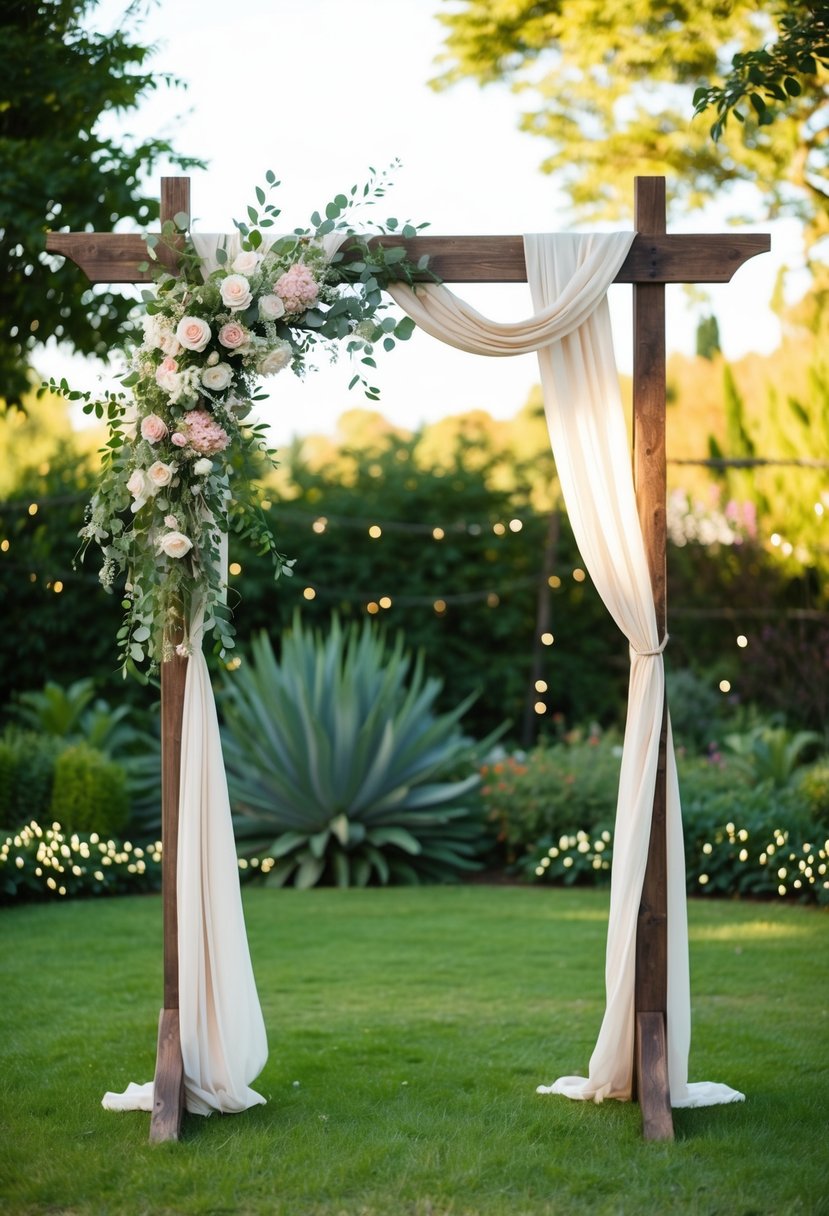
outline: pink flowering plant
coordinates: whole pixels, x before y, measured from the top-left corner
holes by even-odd
[[[154,287],[143,293],[143,337],[133,345],[123,392],[107,393],[102,400],[51,382],[48,387],[84,404],[84,411],[106,419],[109,431],[101,482],[87,510],[80,556],[94,543],[102,552],[100,582],[111,592],[123,582],[124,621],[118,636],[122,668],[191,653],[190,627],[200,609],[223,657],[235,644],[220,551],[222,533],[231,530],[248,537],[260,552],[272,554],[275,578],[292,573],[293,562],[282,555],[259,504],[261,476],[275,463],[263,423],[251,420],[252,404],[265,398],[260,381],[289,368],[301,376],[321,351],[334,360],[343,348],[357,367],[348,387],[361,384],[368,399],[377,400],[378,390],[368,382],[378,345],[387,351],[412,334],[413,322],[387,315],[382,289],[389,281],[432,277],[423,258],[413,264],[399,238],[413,238],[419,229],[390,218],[385,224],[364,223],[361,235],[352,228],[352,212],[383,197],[389,175],[373,173],[368,184],[337,197],[305,227],[278,237],[271,233],[280,211],[260,187],[244,222],[234,221],[238,235],[216,248],[214,268],[198,254],[185,215],[163,225],[160,237],[146,237]],[[269,171],[266,180],[270,191],[280,184]]]

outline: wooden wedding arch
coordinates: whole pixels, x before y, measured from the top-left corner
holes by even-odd
[[[637,506],[649,565],[659,639],[667,630],[666,575],[666,438],[665,283],[726,283],[746,260],[771,248],[768,234],[668,234],[664,177],[638,177],[634,179],[634,242],[614,282],[633,284],[633,456]],[[646,871],[637,922],[635,990],[634,1097],[640,1103],[645,1140],[673,1140],[667,1058],[667,932],[666,765],[667,715],[664,711]],[[187,659],[175,657],[161,666],[163,888],[163,1008],[160,1015],[150,1140],[154,1142],[179,1139],[184,1103],[184,1083],[179,1030],[177,906],[176,891],[181,729]],[[374,238],[378,243],[405,244],[413,261],[428,253],[430,267],[443,282],[523,282],[527,279],[522,236],[419,236],[405,242],[398,237]],[[92,282],[129,283],[148,281],[146,242],[140,235],[85,232],[48,234],[46,249],[74,260]],[[178,214],[190,215],[190,179],[161,178],[160,216],[162,223]],[[174,270],[176,251],[157,249]]]

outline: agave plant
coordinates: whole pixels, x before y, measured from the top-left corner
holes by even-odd
[[[463,803],[480,779],[476,771],[462,780],[450,779],[470,747],[458,724],[472,697],[447,714],[433,710],[441,682],[425,677],[420,657],[413,664],[400,636],[390,650],[382,633],[369,626],[343,628],[335,617],[326,635],[305,628],[296,617],[292,629],[284,634],[279,662],[265,633],[252,641],[252,661],[234,672],[222,694],[225,757],[237,836],[245,852],[271,858],[270,881],[305,887],[328,881],[340,886],[445,880],[474,867],[483,837],[480,822]]]

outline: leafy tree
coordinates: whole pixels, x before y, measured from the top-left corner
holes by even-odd
[[[702,113],[714,106],[717,116],[711,130],[712,137],[718,141],[731,113],[741,123],[746,115],[738,107],[746,100],[755,108],[759,125],[771,125],[780,113],[787,111],[792,99],[819,88],[820,69],[829,68],[829,5],[808,0],[802,4],[786,1],[775,6],[777,37],[771,44],[733,55],[730,71],[721,85],[701,86],[694,95],[696,113]]]
[[[29,365],[34,344],[51,336],[82,353],[103,356],[123,339],[120,330],[130,302],[108,291],[92,291],[76,268],[44,253],[44,234],[49,230],[112,230],[120,218],[146,226],[157,217],[158,201],[143,189],[142,180],[164,156],[183,169],[202,163],[174,152],[167,140],[107,136],[101,122],[110,112],[129,113],[156,87],[178,83],[169,77],[153,75],[146,67],[154,49],[132,39],[131,28],[140,20],[149,0],[132,0],[118,29],[110,33],[91,32],[84,22],[97,0],[6,0],[0,9],[0,397],[18,405],[30,384]]]
[[[829,163],[826,136],[829,95],[821,45],[816,48],[814,74],[807,55],[799,56],[798,88],[782,85],[786,98],[770,131],[766,109],[749,108],[742,123],[723,124],[719,144],[711,141],[707,123],[689,120],[694,89],[727,75],[730,55],[751,53],[773,33],[773,17],[784,9],[779,2],[696,0],[692,5],[671,0],[634,0],[609,6],[605,0],[464,0],[438,15],[446,30],[443,72],[433,84],[442,88],[469,77],[483,84],[506,80],[525,98],[529,91],[538,101],[522,115],[521,128],[546,140],[551,148],[541,168],[555,174],[583,219],[628,217],[633,174],[668,175],[677,198],[688,207],[696,207],[736,183],[749,182],[760,190],[772,215],[791,212],[805,221],[809,243],[829,233]],[[785,5],[800,17],[809,5]]]

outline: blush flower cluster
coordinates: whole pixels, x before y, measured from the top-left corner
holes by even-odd
[[[290,368],[301,376],[319,344],[334,358],[341,344],[365,367],[373,368],[373,342],[381,340],[384,350],[411,333],[412,322],[383,319],[382,284],[394,278],[412,282],[414,269],[403,249],[380,248],[375,255],[344,219],[353,204],[342,194],[312,219],[313,227],[276,238],[271,231],[277,211],[260,188],[256,197],[262,210],[246,209],[251,224],[236,222],[237,232],[221,242],[212,261],[202,260],[190,235],[167,224],[160,239],[176,245],[178,265],[175,276],[157,260],[156,291],[146,293],[142,340],[135,346],[123,384],[133,398],[112,394],[103,404],[86,395],[86,411],[108,416],[111,435],[101,484],[87,510],[80,554],[93,542],[102,550],[101,582],[112,591],[120,574],[125,580],[125,622],[119,634],[122,664],[156,662],[191,650],[191,628],[197,608],[216,630],[220,654],[233,647],[233,627],[227,610],[219,541],[232,513],[235,527],[273,557],[275,576],[292,573],[257,505],[258,494],[254,470],[274,455],[265,447],[263,424],[248,421],[254,401],[261,399],[260,381]],[[352,189],[352,198],[384,194],[385,174],[371,190]],[[373,401],[377,395],[361,371],[353,378]],[[159,238],[147,238],[151,258]],[[350,261],[340,250],[353,245]]]

